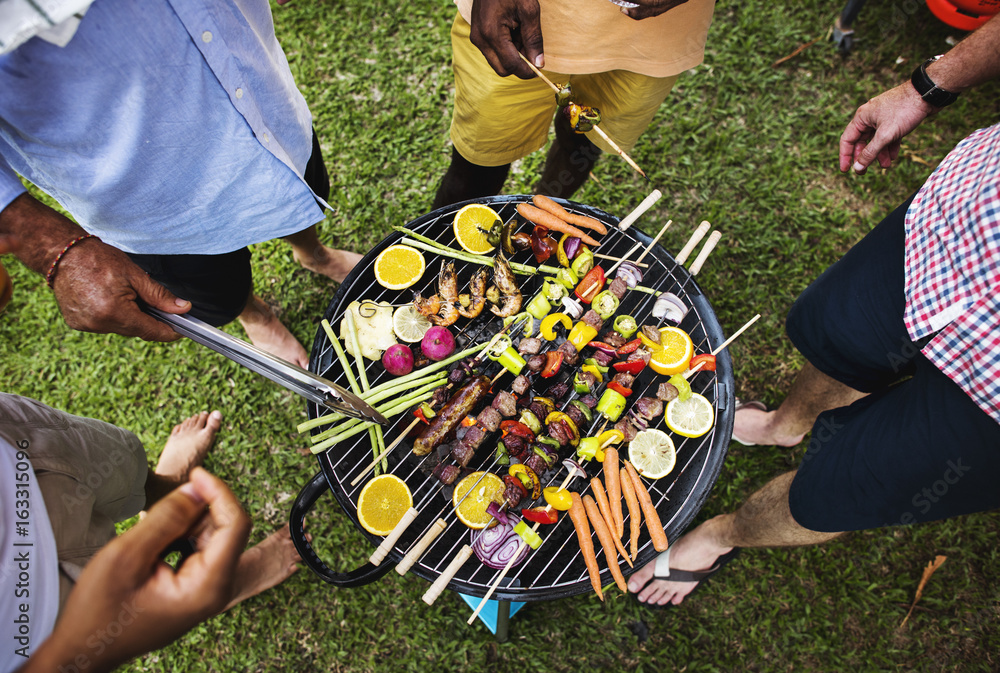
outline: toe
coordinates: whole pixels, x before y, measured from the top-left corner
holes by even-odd
[[[217,432],[221,427],[222,416],[221,412],[217,410],[213,410],[210,414],[206,412],[205,428],[213,432]]]

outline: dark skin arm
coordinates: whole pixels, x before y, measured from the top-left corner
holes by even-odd
[[[29,673],[73,667],[90,672],[110,671],[136,656],[166,646],[199,623],[221,611],[232,597],[234,571],[249,536],[250,522],[233,494],[221,481],[200,468],[194,468],[189,481],[160,500],[137,525],[105,546],[87,565],[69,597],[54,630],[19,671]],[[196,532],[200,548],[176,570],[159,560],[159,555],[173,540]],[[118,637],[107,637],[113,631]]]
[[[96,239],[87,239],[75,245],[64,255],[57,268],[53,290],[65,321],[71,328],[86,332],[109,333],[138,337],[148,341],[172,341],[180,337],[170,327],[142,312],[136,302],[137,298],[168,313],[184,313],[191,308],[190,302],[179,299],[161,285],[154,281],[123,252]],[[68,243],[87,232],[61,214],[26,193],[19,196],[0,213],[0,236],[14,236],[20,241],[20,249],[14,254],[27,266],[44,277],[55,259]]]
[[[536,75],[521,58],[521,54],[538,68],[544,68],[543,41],[540,22],[540,10],[537,0],[477,0],[473,3],[470,39],[475,46],[479,48],[493,69],[502,77],[513,75],[528,80]],[[622,13],[636,21],[657,16],[679,5],[683,4],[688,0],[639,0],[640,7],[628,9],[622,8]]]

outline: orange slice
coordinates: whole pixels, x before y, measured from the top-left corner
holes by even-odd
[[[421,252],[411,247],[404,245],[392,245],[379,254],[374,263],[374,271],[376,279],[384,288],[391,290],[400,290],[411,286],[419,280],[425,269],[425,261]]]
[[[501,478],[494,474],[480,471],[472,473],[464,478],[455,486],[453,494],[453,502],[458,517],[464,524],[473,529],[483,529],[493,521],[493,517],[486,511],[491,501],[502,505],[505,486]]]
[[[374,535],[382,536],[389,535],[413,503],[411,492],[405,483],[395,475],[385,474],[376,477],[367,483],[362,490],[358,502],[358,514],[359,522],[366,530]]]
[[[650,368],[660,374],[667,375],[677,374],[686,370],[689,362],[694,352],[692,340],[685,331],[676,327],[665,327],[660,329],[662,350],[652,352],[649,364]]]
[[[485,254],[493,251],[493,246],[487,241],[487,234],[496,222],[500,220],[499,215],[487,206],[479,204],[470,204],[460,209],[455,215],[453,227],[456,238],[461,247],[470,253],[479,254]]]

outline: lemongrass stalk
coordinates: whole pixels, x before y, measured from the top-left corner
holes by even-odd
[[[450,247],[401,227],[395,227],[398,231],[402,231],[415,238],[404,238],[402,242],[411,246],[464,261],[492,267],[494,263],[492,258],[458,251]],[[547,273],[554,274],[558,272],[557,268],[542,264],[535,267],[515,262],[507,261],[513,272],[523,275],[534,275],[540,271]]]
[[[352,311],[348,310],[345,314],[349,338],[355,357],[355,363],[358,369],[358,373],[361,383],[362,393],[369,393],[370,385],[367,376],[364,360],[361,349],[355,320]],[[374,458],[382,454],[384,450],[384,437],[380,425],[375,425],[368,428]],[[387,462],[383,459],[382,468],[387,470]],[[378,467],[375,468],[375,475],[379,473]]]
[[[373,406],[385,399],[397,396],[402,393],[420,388],[425,392],[429,385],[431,390],[442,384],[446,379],[447,375],[442,372],[423,379],[419,379],[412,384],[388,389],[375,393],[375,389],[371,389],[368,393],[361,396],[365,401]],[[340,421],[349,417],[339,412],[334,412],[300,423],[297,427],[297,432],[302,433],[317,427]]]
[[[432,393],[435,389],[439,387],[439,383],[432,383],[424,386],[417,390],[411,392],[403,397],[394,399],[380,406],[376,406],[377,410],[384,415],[384,410],[421,397],[428,393]],[[354,426],[363,421],[361,419],[353,418],[349,418],[340,424],[315,435],[310,439],[314,443],[319,442],[344,430]]]
[[[341,442],[346,440],[366,430],[370,426],[374,424],[369,421],[365,421],[359,425],[346,431],[332,437],[322,443],[312,446],[309,450],[314,454],[318,454]],[[408,403],[395,406],[385,411],[379,410],[388,418],[397,415],[409,408],[412,404]],[[421,403],[431,397],[433,393],[427,393],[415,402]]]

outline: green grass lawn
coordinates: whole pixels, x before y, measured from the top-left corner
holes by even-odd
[[[992,513],[932,524],[851,534],[820,548],[748,551],[693,599],[672,611],[651,611],[613,590],[604,605],[590,595],[528,606],[513,619],[510,643],[498,644],[484,625],[465,626],[469,608],[451,593],[429,608],[419,600],[427,582],[394,574],[362,589],[332,589],[304,570],[283,585],[197,627],[177,643],[133,662],[128,671],[550,671],[925,670],[995,671],[1000,657],[998,517]],[[855,51],[843,59],[825,38],[778,68],[770,64],[827,31],[841,3],[749,1],[718,6],[704,64],[685,74],[632,154],[666,196],[637,225],[653,234],[668,217],[676,222],[661,243],[675,253],[698,222],[707,218],[726,235],[699,278],[728,333],[759,311],[764,318],[733,347],[738,395],[778,403],[801,361],[783,332],[783,317],[800,290],[918,187],[951,147],[969,131],[997,121],[1000,89],[990,85],[968,94],[906,139],[898,167],[859,177],[837,171],[837,140],[857,105],[905,79],[920,60],[947,50],[949,37],[960,37],[916,2],[869,3],[860,17]],[[320,231],[329,244],[364,252],[398,225],[427,211],[449,156],[451,3],[420,0],[395,6],[351,0],[323,3],[300,1],[274,11],[279,33],[302,91],[311,106],[331,176],[333,213]],[[7,256],[16,285],[14,301],[0,321],[0,387],[68,411],[110,421],[137,432],[155,459],[172,424],[201,409],[219,408],[226,420],[206,466],[230,484],[254,520],[254,541],[285,521],[293,497],[318,467],[294,428],[306,416],[302,400],[187,340],[165,345],[67,330],[43,281]],[[304,343],[310,343],[336,285],[298,268],[284,243],[270,242],[253,247],[256,288]],[[701,518],[729,510],[771,477],[795,467],[805,448],[733,447]],[[604,157],[576,199],[622,217],[647,194],[648,187],[616,157]],[[344,570],[367,558],[366,543],[330,501],[311,525]],[[947,555],[906,628],[898,629],[926,564],[939,554]],[[517,164],[505,191],[530,192],[543,164],[540,153]]]

